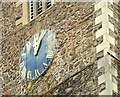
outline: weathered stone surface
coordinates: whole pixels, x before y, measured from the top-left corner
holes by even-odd
[[[95,61],[96,57],[96,54],[95,47],[97,44],[95,38],[95,31],[101,28],[101,23],[94,27],[94,7],[92,3],[91,2],[69,3],[62,3],[58,2],[54,6],[47,10],[33,21],[29,23],[25,26],[21,28],[20,29],[21,25],[20,25],[16,27],[15,22],[21,14],[22,13],[16,13],[22,8],[15,8],[15,3],[4,3],[2,4],[3,18],[3,25],[4,27],[2,28],[3,38],[1,45],[2,45],[2,50],[1,52],[3,57],[1,61],[3,65],[2,66],[2,75],[4,80],[4,84],[2,86],[5,90],[3,90],[3,93],[8,94],[20,95],[31,94],[43,94],[48,90],[54,87],[55,85],[69,77],[76,72],[82,69],[90,64]],[[42,29],[46,29],[46,28],[50,29],[56,34],[57,42],[57,52],[51,65],[44,75],[44,76],[39,77],[37,80],[33,81],[32,87],[29,91],[27,88],[28,83],[23,81],[20,76],[19,73],[19,67],[18,62],[20,55],[20,53],[25,44],[30,38],[33,34],[41,30]],[[72,78],[67,81],[62,85],[53,90],[51,94],[80,94],[78,95],[84,94],[82,95],[91,94],[98,94],[103,88],[104,90],[104,85],[102,86],[98,86],[97,79],[99,72],[101,73],[102,72],[97,70],[96,64],[94,64],[92,68],[90,67],[89,67],[81,73],[76,76],[77,77]],[[11,86],[7,89],[5,89],[6,85]],[[69,90],[70,87],[72,87],[72,91]]]
[[[120,15],[120,11],[117,11],[120,10],[120,6],[119,5],[120,5],[120,2],[115,2],[113,8],[114,8],[114,10],[116,10],[116,11],[114,11],[114,16],[116,20],[118,20],[119,23],[119,25],[115,25],[115,30],[116,32],[115,32],[115,36],[116,38],[115,39],[117,40],[116,42],[118,43],[116,43],[116,46],[118,48],[118,51],[117,54],[118,54],[118,57],[120,59],[120,29],[119,29],[120,28],[120,16],[119,15]],[[117,64],[117,66],[116,65],[113,65],[118,68],[118,78],[117,78],[117,82],[118,82],[118,95],[120,95],[120,65],[119,66],[120,62],[117,61],[117,60],[114,60],[114,64]],[[116,9],[117,9],[117,10]]]
[[[73,88],[72,87],[70,88],[65,89],[66,93],[70,92],[70,90],[71,92]]]
[[[98,88],[102,88],[102,86],[100,87],[97,86],[97,80],[96,80],[97,78],[95,74],[98,72],[96,68],[97,68],[96,65],[97,64],[92,64],[94,65],[87,67],[89,68],[83,69],[85,70],[80,72],[75,76],[73,77],[75,78],[72,77],[65,81],[60,85],[58,87],[54,88],[54,90],[49,92],[48,94],[52,94],[56,93],[54,94],[65,95],[69,95],[67,94],[71,95],[73,94],[75,95],[79,95],[77,94],[82,95],[89,95],[87,94],[92,95],[90,94],[94,95],[98,94],[99,90]]]
[[[12,93],[12,90],[10,88],[9,90],[5,90],[7,91],[3,94],[6,95],[12,95],[11,91]]]
[[[14,64],[17,65],[19,61],[19,57],[16,57],[14,61]]]

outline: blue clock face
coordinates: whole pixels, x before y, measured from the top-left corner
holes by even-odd
[[[50,64],[55,53],[55,44],[56,42],[55,35],[52,31],[45,29],[47,30],[42,30],[41,32],[37,33],[33,36],[31,37],[30,42],[29,40],[23,49],[20,57],[19,63],[20,67],[20,73],[23,79],[26,80],[33,80],[40,76],[47,68]]]

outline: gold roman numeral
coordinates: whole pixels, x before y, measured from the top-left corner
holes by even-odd
[[[40,74],[39,70],[37,68],[35,71],[35,76],[39,76]]]
[[[43,64],[44,68],[47,68],[48,64],[44,63]]]
[[[46,57],[47,58],[52,58],[54,54],[54,51],[50,50],[49,49]]]
[[[55,45],[55,41],[51,41],[53,42],[49,42],[48,45],[50,47]]]
[[[20,62],[20,68],[21,68],[26,65],[25,64],[24,60],[21,64]]]
[[[32,78],[32,73],[33,72],[29,71],[27,73],[27,78],[30,79]]]
[[[22,77],[25,78],[26,74],[26,67],[24,66],[21,72],[22,72]]]
[[[53,37],[53,34],[50,34],[48,37],[48,39]]]
[[[26,53],[22,53],[21,55],[22,57],[26,57]]]

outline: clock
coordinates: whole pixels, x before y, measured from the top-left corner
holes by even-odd
[[[42,31],[37,33],[31,37],[29,41],[27,42],[22,51],[20,57],[19,64],[20,68],[20,72],[22,79],[29,81],[29,80],[33,80],[37,78],[46,71],[52,60],[55,53],[56,48],[55,50],[56,45],[55,47],[56,42],[55,35],[51,30],[45,29],[47,30],[42,30]]]

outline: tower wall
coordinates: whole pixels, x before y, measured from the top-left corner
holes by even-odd
[[[96,3],[92,2],[81,2],[77,3],[77,2],[72,3],[66,2],[68,3],[57,2],[57,3],[43,13],[42,13],[35,19],[24,26],[20,25],[16,26],[16,21],[20,18],[16,18],[22,15],[22,13],[17,14],[18,10],[21,10],[21,7],[16,6],[16,3],[3,3],[2,6],[3,17],[2,22],[3,22],[2,35],[2,43],[1,41],[2,48],[1,55],[2,53],[2,58],[0,67],[2,71],[3,85],[2,83],[3,94],[7,95],[11,95],[13,94],[17,95],[32,94],[36,95],[41,94],[77,94],[82,95],[93,94],[97,95],[102,93],[106,91],[107,87],[106,83],[112,83],[113,85],[110,87],[118,93],[119,92],[116,85],[117,79],[114,83],[111,79],[120,74],[117,72],[118,66],[117,68],[113,68],[112,63],[112,58],[107,53],[108,49],[113,53],[111,54],[118,56],[116,48],[116,40],[119,42],[115,37],[110,35],[115,31],[115,25],[111,23],[109,19],[114,18],[114,11],[108,8],[108,2],[106,2],[104,6],[99,5],[100,2]],[[28,86],[29,82],[26,82],[22,80],[19,74],[19,67],[18,63],[20,55],[22,49],[30,38],[33,35],[41,30],[46,28],[52,30],[56,34],[57,44],[57,51],[51,64],[49,68],[44,75],[33,81],[31,86],[29,89]],[[102,78],[103,75],[107,75],[107,72],[109,76],[110,82],[104,78]],[[110,65],[113,69],[112,71],[107,70]],[[100,19],[98,18],[104,15],[104,18]],[[115,84],[115,86],[113,89],[112,86]],[[108,30],[109,27],[112,30]],[[119,37],[118,33],[116,36]],[[105,66],[102,65],[104,62]],[[112,4],[114,3],[109,3]]]

